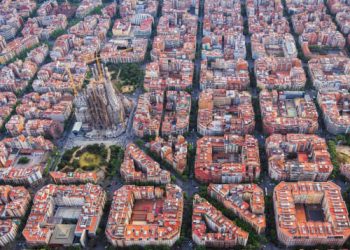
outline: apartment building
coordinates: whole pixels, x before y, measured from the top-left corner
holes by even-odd
[[[32,92],[23,96],[20,104],[16,108],[16,113],[25,117],[25,119],[48,119],[57,121],[63,123],[68,119],[72,112],[73,108],[73,96],[68,93],[52,92],[48,92],[41,95],[36,92]]]
[[[349,5],[348,5],[347,1],[341,0],[327,0],[326,2],[329,7],[332,14],[338,14],[336,13],[343,11],[341,10],[347,9]]]
[[[165,105],[162,122],[161,131],[162,136],[177,135],[183,135],[189,131],[189,126],[191,106],[191,95],[184,91],[169,91],[171,90],[165,92],[166,97],[165,98]]]
[[[279,241],[287,247],[300,246],[314,246],[319,245],[342,246],[349,237],[350,233],[348,211],[345,203],[343,200],[340,187],[332,182],[318,182],[302,181],[289,183],[285,182],[280,183],[274,188],[273,197],[274,209],[277,234]]]
[[[273,31],[279,33],[289,32],[289,25],[287,21],[283,15],[283,6],[281,0],[269,1],[264,1],[246,0],[246,12],[248,17],[248,21],[249,31],[252,34],[260,32],[263,32],[267,30]]]
[[[101,42],[105,40],[107,36],[107,33],[111,25],[111,17],[107,15],[90,15],[88,16],[87,16],[81,21],[69,28],[69,34],[72,34],[78,37],[83,38],[87,36],[96,36]]]
[[[274,89],[281,90],[285,89],[292,90],[299,90],[304,88],[306,81],[306,77],[305,73],[303,69],[301,60],[297,58],[266,57],[262,57],[255,60],[254,65],[254,72],[258,88],[263,89]]]
[[[19,29],[23,24],[23,20],[21,16],[17,11],[15,8],[11,9],[7,9],[3,8],[0,11],[0,17],[1,21],[0,30],[0,36],[4,38],[4,40],[10,40],[14,38],[15,38],[16,34]]]
[[[336,14],[336,22],[340,27],[340,31],[345,35],[349,35],[350,31],[350,7],[348,4],[347,8]]]
[[[31,136],[28,136],[20,135],[16,137],[11,137],[5,138],[0,142],[3,143],[9,148],[14,149],[29,149],[40,150],[44,150],[48,151],[53,150],[54,146],[52,142],[46,139],[42,136],[35,137]]]
[[[58,15],[36,16],[38,17],[29,18],[24,25],[23,29],[21,30],[21,34],[24,36],[34,35],[39,37],[39,39],[44,40],[48,40],[52,34],[56,31],[63,30],[61,29],[66,29],[68,24],[66,16],[62,14],[58,14]]]
[[[36,184],[42,180],[44,169],[47,162],[49,150],[40,148],[35,149],[33,148],[22,148],[14,146],[9,143],[7,139],[4,139],[0,144],[1,149],[5,151],[0,154],[1,164],[4,168],[0,168],[0,179],[2,183],[13,185],[32,185]],[[22,158],[28,159],[28,162],[26,163],[21,162]]]
[[[230,210],[237,216],[252,226],[257,233],[260,234],[264,232],[266,227],[266,218],[264,213],[265,207],[264,197],[264,193],[262,188],[255,184],[210,184],[208,187],[208,194],[213,198],[217,200],[224,205],[224,207]]]
[[[0,127],[3,126],[4,123],[6,119],[11,113],[14,107],[17,102],[17,98],[15,94],[11,92],[0,92]]]
[[[76,12],[75,16],[78,18],[82,18],[86,16],[92,11],[96,8],[102,6],[102,0],[82,0],[77,9],[76,8]]]
[[[103,213],[103,209],[107,198],[106,193],[100,186],[89,184],[76,186],[72,185],[56,185],[50,184],[43,187],[35,194],[32,208],[25,227],[22,233],[26,241],[29,246],[59,245],[64,246],[69,246],[73,244],[74,237],[80,238],[83,243],[86,236],[95,236]],[[72,230],[69,226],[67,229],[73,232],[61,236],[61,240],[58,242],[58,233],[65,228],[62,223],[62,217],[65,218],[65,214],[72,209],[75,213],[67,217],[67,219],[76,219],[77,223]]]
[[[19,59],[3,67],[0,71],[0,91],[10,91],[14,92],[19,91],[23,91],[27,87],[30,80],[33,79],[40,66],[44,61],[48,53],[49,47],[45,44],[31,50],[29,52],[24,60]]]
[[[0,231],[1,229],[0,236],[0,246],[3,247],[4,247],[11,242],[15,240],[18,232],[19,227],[16,220],[6,219],[2,219],[4,220],[0,220]]]
[[[204,5],[203,31],[202,48],[202,59],[212,60],[218,58],[223,58],[226,60],[239,59],[237,58],[245,59],[246,57],[245,37],[243,34],[243,19],[241,15],[241,7],[239,1],[218,1],[214,2],[210,1],[206,1]]]
[[[350,89],[350,85],[348,81],[350,73],[350,59],[347,57],[341,57],[329,56],[327,57],[320,57],[311,59],[308,63],[309,73],[314,87],[318,90],[333,90]]]
[[[327,150],[326,140],[316,135],[300,134],[289,134],[285,135],[277,134],[273,134],[266,139],[266,143],[265,145],[269,168],[268,170],[270,178],[280,181],[327,181],[333,170],[333,167],[330,156]]]
[[[41,136],[45,136],[49,138],[57,139],[61,137],[64,131],[64,124],[60,122],[55,120],[39,119],[32,119],[27,121],[26,121],[23,132],[22,132],[24,136],[35,136],[33,137]]]
[[[132,182],[141,183],[146,183],[165,184],[170,183],[170,172],[166,170],[161,169],[160,164],[154,160],[138,147],[135,144],[131,143],[127,145],[124,155],[124,160],[120,168],[120,172],[121,176],[126,183],[134,183]]]
[[[335,31],[337,28],[335,24],[332,20],[332,17],[324,12],[324,11],[317,10],[313,12],[304,12],[297,14],[293,15],[291,19],[292,21],[293,28],[296,34],[299,35],[303,34],[304,32],[307,33],[317,32],[324,31]]]
[[[162,90],[160,91],[169,90],[183,90],[191,88],[193,80],[194,65],[190,60],[184,59],[169,58],[162,54],[159,60],[154,61],[146,65],[144,81],[144,87],[146,91],[153,91]]]
[[[46,16],[56,14],[62,14],[66,16],[67,18],[71,18],[75,15],[76,7],[71,5],[69,2],[58,3],[56,0],[49,0],[51,1],[46,1],[41,4],[37,10],[37,12],[36,12],[38,16]]]
[[[40,44],[38,37],[33,35],[27,35],[29,36],[22,37],[18,37],[7,43],[6,47],[0,52],[0,64],[4,64],[14,58],[21,53],[26,50],[32,48]]]
[[[162,91],[156,91],[152,92],[148,92],[140,95],[138,101],[136,110],[134,115],[133,126],[133,131],[135,135],[139,137],[143,137],[146,135],[152,135],[159,136],[159,130],[160,132],[162,114],[163,110],[164,94]]]
[[[323,115],[323,119],[327,129],[329,133],[336,134],[346,134],[350,132],[350,119],[349,112],[350,112],[349,108],[350,94],[344,90],[334,91],[320,90],[318,94],[317,100]]]
[[[231,220],[226,217],[216,208],[206,200],[195,193],[193,200],[192,227],[192,239],[197,245],[202,246],[221,249],[226,248],[233,248],[236,246],[246,246],[249,237],[249,233],[243,230],[239,227]]]
[[[188,144],[186,140],[183,136],[179,135],[176,137],[171,135],[168,139],[164,139],[160,137],[156,137],[153,141],[150,142],[150,148],[151,152],[155,153],[174,168],[174,170],[181,174],[184,172],[187,166],[187,162]]]
[[[51,179],[53,180],[55,184],[71,185],[72,184],[80,184],[91,183],[95,184],[97,183],[99,179],[96,173],[97,172],[69,172],[51,171],[50,174]]]
[[[291,14],[297,14],[305,12],[313,12],[317,10],[324,11],[326,7],[323,0],[286,0],[287,11]]]
[[[9,243],[15,240],[17,235],[18,231],[19,218],[23,218],[28,208],[31,198],[29,192],[23,187],[16,187],[5,185],[7,186],[0,186],[0,218],[1,216],[0,225],[0,246],[5,247]]]
[[[28,208],[31,198],[30,194],[27,189],[21,186],[15,187],[7,185],[2,185],[4,186],[0,186],[0,218],[6,219],[11,218],[20,218],[25,216],[26,211]]]
[[[149,245],[153,245],[160,246],[160,245],[173,246],[180,237],[183,214],[183,196],[181,188],[174,184],[167,184],[164,188],[149,186],[144,186],[124,185],[114,193],[113,200],[105,232],[108,240],[114,247],[121,247],[138,246],[145,247]]]
[[[249,67],[248,62],[243,59],[231,60],[226,60],[223,58],[215,58],[217,59],[209,60],[205,59],[201,61],[200,86],[201,90],[210,88],[213,89],[243,90],[247,90],[250,85],[249,71]]]
[[[310,96],[301,91],[275,91],[277,90],[270,91],[264,90],[260,92],[260,106],[263,124],[264,133],[268,134],[277,133],[285,134],[290,133],[314,133],[318,128],[318,115],[315,104]]]
[[[196,179],[203,183],[232,183],[251,182],[259,178],[261,170],[260,165],[260,161],[258,145],[258,141],[253,136],[249,135],[244,136],[244,137],[236,135],[225,135],[220,137],[210,136],[205,136],[197,140],[197,148],[195,166],[195,175]]]
[[[13,12],[11,11],[16,11],[20,17],[21,16],[23,18],[29,17],[37,7],[37,4],[35,0],[20,1],[16,0],[14,1],[7,1],[6,6],[8,11]]]
[[[144,62],[148,44],[148,38],[151,36],[153,23],[158,9],[158,1],[152,0],[141,1],[137,2],[130,0],[120,1],[119,12],[121,18],[116,19],[112,29],[113,37],[103,45],[100,55],[103,62],[120,63],[139,63]]]
[[[97,36],[93,36],[79,37],[74,34],[64,34],[56,39],[52,49],[50,52],[50,56],[53,61],[59,61],[57,60],[66,61],[75,61],[85,63],[90,63],[95,61],[96,53],[100,50],[101,42]]]
[[[19,136],[24,131],[25,127],[25,119],[23,116],[17,115],[13,115],[5,125],[5,127],[8,133],[12,136]]]
[[[251,96],[248,92],[244,91],[240,92],[235,90],[215,89],[206,89],[201,92],[199,97],[198,106],[197,131],[201,134],[206,136],[207,135],[212,136],[216,135],[233,134],[244,135],[250,133],[252,133],[255,127],[255,119]]]
[[[170,12],[165,13],[160,17],[157,28],[157,36],[154,38],[151,52],[151,59],[154,61],[165,55],[166,57],[173,58],[191,60],[195,59],[196,43],[196,36],[198,21],[198,17],[190,13],[179,13],[175,11],[169,10]]]
[[[297,56],[297,50],[294,38],[290,33],[286,33],[264,32],[259,33],[254,33],[251,37],[251,41],[252,59],[258,59],[258,58],[271,56],[275,57],[296,58]]]
[[[81,88],[85,79],[88,69],[87,65],[84,63],[71,61],[73,62],[53,62],[46,64],[40,68],[37,74],[37,78],[32,84],[34,91],[39,93],[54,92],[65,92],[74,93],[74,91],[79,91]]]
[[[144,38],[123,39],[113,38],[107,42],[103,47],[100,52],[101,60],[105,63],[140,63],[144,61],[147,48],[148,40]]]
[[[322,30],[318,32],[303,33],[299,37],[299,42],[303,53],[305,57],[310,58],[318,58],[320,55],[329,54],[332,56],[346,56],[346,52],[344,52],[344,48],[346,44],[346,41],[342,33],[336,30],[326,31]]]

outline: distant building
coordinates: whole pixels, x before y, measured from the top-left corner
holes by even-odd
[[[73,110],[73,96],[68,93],[63,94],[59,92],[48,92],[41,95],[36,92],[32,92],[23,96],[20,104],[16,108],[16,113],[23,116],[27,119],[48,119],[56,121],[63,123],[69,118]]]
[[[73,93],[81,89],[87,73],[88,68],[85,62],[68,61],[63,62],[53,62],[43,65],[40,69],[37,74],[37,78],[33,82],[33,88],[35,92],[43,93],[52,92],[58,92],[65,93],[63,92]]]
[[[292,16],[292,24],[295,31],[300,36],[303,32],[307,33],[314,32],[319,32],[322,30],[336,30],[337,28],[335,24],[332,19],[332,17],[323,11],[317,10],[316,11],[310,12],[303,12]]]
[[[286,1],[287,11],[291,14],[297,14],[307,12],[313,12],[317,10],[321,10],[321,11],[325,10],[326,7],[323,0],[288,0]]]
[[[181,59],[169,57],[162,56],[157,60],[146,65],[144,81],[144,87],[146,91],[169,90],[184,90],[187,88],[191,88],[193,80],[194,65],[193,65],[192,61],[185,59]]]
[[[82,18],[86,16],[92,11],[96,8],[103,5],[101,0],[82,0],[76,11],[76,17],[78,18]]]

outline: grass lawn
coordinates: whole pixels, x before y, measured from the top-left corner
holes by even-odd
[[[346,164],[350,163],[350,159],[349,155],[342,153],[343,152],[338,152],[337,156],[338,160],[340,163],[344,163]]]
[[[100,156],[87,152],[86,152],[82,154],[79,159],[79,166],[82,168],[88,168],[93,166],[97,166],[98,167],[101,161]]]
[[[340,163],[350,163],[350,147],[346,146],[338,146],[336,147],[337,153],[337,158]]]

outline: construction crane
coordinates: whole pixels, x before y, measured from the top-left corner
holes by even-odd
[[[96,58],[94,58],[96,62],[99,76],[99,79],[100,81],[103,77],[102,69],[100,61],[101,58],[97,55],[97,51],[96,50],[95,57]]]
[[[68,74],[70,81],[70,86],[72,87],[73,91],[73,95],[75,96],[77,95],[77,91],[76,86],[74,83],[74,80],[70,69],[66,63],[65,65],[65,69]]]
[[[75,96],[77,95],[77,91],[76,86],[74,83],[74,79],[73,77],[70,69],[68,63],[61,64],[61,62],[59,61],[57,61],[57,67],[63,67],[67,73],[69,77],[69,82],[71,87],[73,91],[73,95]]]
[[[131,47],[129,48],[127,48],[123,50],[120,51],[123,52],[125,51],[126,52],[133,50],[133,48]]]

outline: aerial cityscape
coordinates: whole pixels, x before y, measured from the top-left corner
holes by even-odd
[[[350,249],[350,0],[0,0],[0,249],[72,249],[188,250],[233,249]]]

